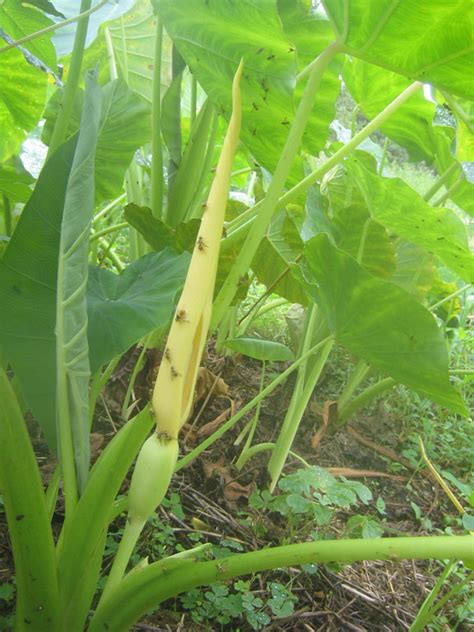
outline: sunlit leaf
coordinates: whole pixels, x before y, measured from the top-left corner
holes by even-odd
[[[17,0],[4,0],[0,5],[0,24],[3,31],[13,40],[17,40],[52,25],[54,23],[40,11],[28,6],[26,2],[20,2]],[[22,46],[33,55],[49,67],[52,71],[56,72],[56,53],[55,48],[51,41],[51,34],[46,34],[24,43]],[[4,60],[3,53],[0,58],[2,65]]]
[[[449,267],[469,282],[474,279],[474,258],[469,250],[465,226],[455,213],[445,208],[433,207],[426,203],[417,193],[401,180],[397,178],[383,178],[367,170],[357,159],[347,160],[347,168],[355,185],[363,194],[368,210],[375,220],[397,235],[422,247],[428,252],[437,256]]]
[[[156,0],[158,11],[170,36],[193,73],[220,113],[227,117],[230,113],[232,78],[241,58],[244,57],[244,69],[241,83],[243,120],[241,137],[261,164],[271,171],[274,169],[294,115],[292,91],[295,82],[296,66],[296,51],[283,33],[275,2],[271,0],[245,0],[239,3],[192,0],[182,3],[171,0]]]
[[[14,48],[0,55],[0,83],[1,87],[0,96],[0,162],[5,161],[17,151],[21,142],[26,136],[26,132],[31,131],[36,125],[42,113],[45,104],[47,87],[47,75],[38,69],[27,63],[22,53]]]
[[[334,35],[330,23],[322,13],[313,9],[310,3],[305,0],[278,0],[278,9],[282,22],[284,32],[296,50],[297,56],[298,72],[302,71],[330,44],[334,41]],[[317,91],[314,105],[303,136],[303,149],[316,156],[323,149],[328,137],[330,124],[336,116],[336,100],[340,92],[339,68],[340,62],[336,57],[325,71]],[[305,79],[298,81],[296,88],[296,98],[299,102],[305,86]]]
[[[351,55],[384,67],[413,79],[424,81],[463,97],[474,99],[474,84],[466,69],[474,64],[474,51],[472,35],[474,6],[464,0],[432,0],[428,2],[411,0],[323,0],[323,4],[332,22],[335,32],[344,44],[344,50]]]

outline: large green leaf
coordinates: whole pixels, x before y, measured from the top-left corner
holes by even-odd
[[[461,278],[471,282],[474,278],[474,259],[469,249],[465,226],[455,213],[445,208],[435,208],[426,203],[417,193],[401,180],[397,178],[383,178],[365,168],[358,159],[353,158],[346,163],[346,168],[353,179],[354,185],[360,189],[370,213],[375,220],[397,235],[420,246],[441,259],[443,263],[458,273]]]
[[[339,248],[355,257],[364,269],[373,274],[385,278],[389,278],[395,270],[396,264],[395,249],[384,227],[372,219],[365,206],[354,204],[339,209],[334,218],[334,226],[336,233],[336,243]]]
[[[456,116],[456,158],[462,162],[474,162],[474,102],[463,99],[455,99],[450,96],[448,104],[452,107]]]
[[[451,410],[466,414],[466,409],[459,394],[450,384],[448,376],[448,353],[442,331],[437,327],[434,317],[406,292],[396,285],[374,276],[363,270],[353,258],[331,245],[326,235],[322,234],[306,243],[304,264],[298,273],[308,294],[317,302],[338,342],[357,356],[364,359],[395,379]]]
[[[67,380],[71,389],[67,392],[78,399],[74,402],[68,402],[67,409],[73,409],[76,421],[77,457],[84,480],[89,443],[87,406],[88,390],[87,323],[85,293],[87,280],[88,230],[93,207],[94,184],[93,169],[95,139],[100,111],[100,103],[96,94],[93,103],[85,103],[83,124],[81,128],[82,140],[81,152],[77,148],[77,138],[73,137],[58,149],[45,164],[32,195],[24,209],[19,222],[0,265],[0,293],[3,299],[0,317],[0,342],[4,355],[13,368],[20,382],[27,402],[42,428],[49,446],[54,452],[57,448],[56,423],[57,374]],[[62,351],[57,358],[57,341]],[[67,389],[63,384],[63,398]]]
[[[170,36],[193,73],[222,115],[229,117],[231,108],[231,82],[240,59],[244,57],[244,69],[241,83],[243,120],[241,137],[261,164],[271,171],[274,169],[294,115],[292,92],[295,81],[296,63],[294,48],[283,33],[275,0],[243,0],[237,3],[226,0],[221,2],[198,0],[179,2],[172,0],[156,0],[158,11]]]
[[[8,36],[15,40],[19,39],[36,32],[53,24],[53,22],[40,11],[28,6],[26,2],[20,2],[17,0],[4,0],[0,5],[0,27],[6,32]],[[54,45],[52,44],[50,33],[40,37],[36,37],[23,45],[33,55],[44,63],[54,72],[56,72],[56,53]],[[3,54],[0,58],[3,64]]]
[[[66,16],[55,8],[53,4],[48,0],[28,0],[28,4],[34,6],[48,14],[64,19],[66,19]]]
[[[396,252],[396,269],[390,280],[404,289],[415,297],[420,302],[426,297],[432,286],[436,275],[436,268],[434,264],[434,257],[418,246],[410,242],[401,240],[397,243]]]
[[[0,167],[0,192],[4,194],[13,203],[19,202],[26,203],[32,192],[29,185],[33,183],[33,177],[25,170],[15,165],[6,163]]]
[[[58,427],[71,432],[79,487],[83,491],[88,476],[90,455],[89,426],[89,384],[90,372],[87,333],[87,313],[86,290],[87,285],[90,224],[94,206],[94,176],[95,152],[100,120],[102,92],[93,74],[87,74],[84,104],[77,144],[65,194],[64,207],[61,220],[58,260],[55,331],[56,337],[57,405]]]
[[[168,249],[162,252],[145,255],[131,264],[119,275],[108,270],[96,267],[90,267],[87,292],[88,314],[88,338],[91,349],[90,356],[91,371],[95,373],[104,364],[116,356],[126,351],[132,344],[151,331],[167,324],[171,318],[175,295],[183,285],[190,257],[188,253],[179,255]]]
[[[56,362],[55,317],[59,243],[61,222],[69,176],[77,140],[73,138],[61,147],[47,162],[40,175],[33,193],[23,211],[19,222],[0,265],[0,294],[2,298],[2,308],[0,312],[0,343],[3,354],[12,366],[20,382],[27,402],[41,426],[50,448],[56,450],[55,412],[56,408]]]
[[[427,82],[463,97],[474,100],[474,83],[468,69],[474,65],[473,27],[474,5],[464,0],[432,0],[428,2],[416,0],[330,0],[322,0],[338,37],[344,44],[344,49],[347,53],[411,78]]]
[[[148,104],[138,95],[129,89],[123,80],[119,79],[107,83],[103,88],[103,95],[99,134],[97,141],[95,164],[96,202],[116,197],[122,189],[125,172],[130,163],[137,148],[149,141],[151,134],[151,113]],[[50,137],[59,106],[59,93],[56,93],[48,105],[47,120],[42,138],[44,142],[49,142]],[[79,128],[80,116],[82,109],[83,92],[79,91],[76,98],[74,112],[69,125],[68,135],[73,136]]]
[[[434,162],[437,152],[437,144],[443,143],[449,146],[453,136],[453,131],[445,127],[434,127],[432,123],[436,106],[425,98],[421,90],[414,94],[397,109],[380,128],[383,133],[403,147],[407,149],[412,160],[416,161],[423,160],[430,164]],[[343,72],[344,80],[352,96],[367,118],[372,119],[380,112],[404,90],[410,85],[410,81],[404,76],[358,59],[351,59],[347,57],[344,63]]]
[[[119,70],[121,76],[132,89],[151,103],[152,102],[153,78],[155,61],[154,56],[154,44],[156,32],[156,16],[153,12],[150,2],[136,2],[131,10],[123,16],[115,20],[108,25],[110,31],[113,47]],[[164,34],[161,64],[161,92],[163,96],[171,81],[171,43],[168,37]]]
[[[133,4],[143,5],[147,6],[147,2],[131,0],[109,0],[106,4],[91,14],[88,19],[88,27],[86,41],[86,47],[91,47],[90,45],[96,40],[98,31],[103,24],[108,21],[117,19],[132,7]],[[77,21],[65,26],[61,27],[54,32],[53,41],[59,57],[64,57],[72,52],[77,25]],[[80,4],[79,0],[54,0],[55,7],[68,18],[77,16],[80,11]],[[92,2],[92,5],[97,5],[97,2]],[[102,60],[107,63],[107,59]]]
[[[434,125],[433,120],[436,114],[436,105],[425,98],[420,91],[413,95],[397,109],[381,127],[382,132],[407,150],[412,160],[423,160],[436,169],[441,175],[456,162],[451,150],[455,130],[447,126]],[[409,85],[410,81],[401,75],[357,59],[346,58],[343,70],[344,80],[351,94],[367,118],[372,119]],[[469,214],[474,215],[474,186],[465,180],[451,192],[450,197]],[[461,171],[461,166],[458,162],[458,167],[445,183],[448,190],[457,180]]]
[[[362,194],[349,175],[343,165],[339,165],[327,175],[321,187],[322,194],[327,195],[329,203],[327,218],[331,223],[331,230],[327,233],[333,237],[332,242],[341,249],[350,254],[359,261],[363,268],[375,275],[387,278],[394,272],[396,263],[394,246],[385,228],[371,217]],[[374,157],[364,151],[356,150],[353,156],[364,164],[371,173],[376,173],[376,163]]]
[[[299,285],[290,273],[290,263],[294,262],[302,254],[303,243],[298,230],[286,211],[280,211],[273,218],[252,262],[252,269],[255,273],[259,281],[276,293],[292,302],[306,304],[306,298]]]
[[[35,127],[42,113],[45,104],[47,85],[47,75],[27,63],[21,52],[14,48],[0,55],[0,131],[0,163],[16,153],[22,140],[26,137],[26,133]]]
[[[151,112],[146,103],[135,93],[131,91],[123,81],[115,80],[103,87],[103,100],[101,122],[96,155],[96,173],[97,199],[110,199],[119,193],[123,185],[124,174],[132,159],[136,149],[150,140],[151,134]]]
[[[298,71],[302,71],[330,44],[334,41],[334,35],[330,23],[321,12],[315,11],[307,0],[278,0],[278,8],[284,32],[292,44],[296,48]],[[315,102],[303,136],[303,149],[316,156],[323,149],[328,137],[329,127],[336,115],[336,101],[340,91],[339,68],[339,62],[337,58],[329,64],[325,71],[317,91]],[[305,80],[297,82],[295,93],[298,101],[302,95],[305,85]]]

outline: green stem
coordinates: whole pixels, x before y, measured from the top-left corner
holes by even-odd
[[[89,420],[90,426],[91,428],[98,397],[107,383],[113,372],[121,359],[121,355],[118,355],[110,361],[102,373],[99,372],[94,375],[91,382],[89,397]]]
[[[341,562],[348,563],[365,560],[399,561],[403,559],[472,559],[474,555],[474,538],[470,536],[434,536],[430,537],[410,537],[320,541],[268,548],[210,561],[199,562],[193,561],[165,571],[159,561],[126,577],[111,597],[95,612],[88,632],[104,632],[108,629],[117,632],[126,632],[145,613],[167,599],[199,586],[227,580],[240,576],[272,569],[311,563]]]
[[[338,399],[338,410],[342,410],[350,401],[355,391],[367,375],[370,370],[370,367],[364,360],[360,359],[353,369]]]
[[[453,162],[448,168],[434,183],[423,196],[423,201],[428,202],[443,185],[448,181],[452,174],[456,172],[459,167],[458,162]]]
[[[81,0],[80,11],[81,14],[87,14],[80,19],[77,26],[67,81],[64,90],[61,104],[52,134],[48,152],[48,158],[65,139],[69,123],[73,108],[74,100],[79,83],[85,44],[87,34],[89,17],[89,12],[91,5],[91,0]]]
[[[239,471],[243,466],[248,457],[246,457],[251,447],[255,432],[258,423],[262,401],[260,400],[256,408],[255,413],[250,425],[245,444],[235,464]],[[265,374],[265,361],[263,361],[261,374],[260,381],[260,385],[259,392],[261,393],[263,389]]]
[[[471,134],[474,134],[474,124],[473,117],[468,114],[449,93],[442,91],[442,94],[451,109],[463,122],[466,126]]]
[[[9,537],[15,565],[15,582],[17,591],[15,631],[34,630],[40,632],[59,631],[60,604],[54,543],[39,470],[24,417],[10,382],[4,370],[0,366],[0,485],[5,513],[1,520],[7,519]]]
[[[317,59],[312,69],[292,125],[268,190],[253,226],[252,230],[247,236],[238,257],[220,291],[214,303],[211,324],[211,331],[215,329],[222,319],[233,299],[240,279],[247,272],[250,267],[256,251],[263,237],[285,185],[292,164],[299,149],[307,121],[311,113],[318,88],[327,65],[341,49],[340,43],[333,43],[325,49]]]
[[[96,223],[102,218],[111,210],[126,198],[126,194],[123,193],[103,208],[93,217],[92,222]]]
[[[217,332],[216,339],[215,347],[216,351],[219,355],[225,352],[224,343],[229,337],[229,331],[232,314],[229,310],[225,317],[220,324]]]
[[[350,419],[354,413],[368,405],[372,400],[382,393],[391,388],[398,382],[391,378],[385,378],[367,388],[361,393],[341,408],[338,412],[338,420],[337,424],[338,426],[342,425]]]
[[[143,204],[138,167],[134,159],[127,170],[125,177],[126,198],[129,203],[133,202],[140,206]],[[135,229],[129,225],[129,257],[131,262],[136,260],[144,249],[144,241]],[[104,34],[106,43],[109,67],[110,79],[114,80],[118,78],[118,72],[114,48],[109,28],[105,27]],[[124,32],[123,16],[121,19],[122,41],[124,49],[123,54],[123,73],[125,81],[129,82],[128,73],[126,43]]]
[[[181,112],[181,105],[183,66],[182,59],[174,43],[172,46],[171,75],[172,83],[179,82],[177,90],[173,92],[172,102],[172,106],[176,114],[169,123],[168,132],[173,138],[173,142],[176,149],[176,158],[181,162],[182,154],[182,136],[181,123],[182,119]],[[170,154],[168,163],[167,178],[168,189],[167,192],[167,207],[163,216],[164,221],[172,226],[175,224],[173,220],[171,203],[175,181],[179,166]]]
[[[240,464],[236,465],[240,471],[248,461],[254,456],[265,451],[269,451],[274,449],[276,443],[270,442],[263,442],[250,447],[246,451],[244,455],[243,451],[239,457]]]
[[[265,451],[269,451],[274,449],[276,443],[268,442],[262,442],[251,447],[247,452],[243,461],[241,465],[241,470],[247,461],[257,454]],[[301,462],[304,467],[308,468],[312,467],[306,460],[294,451],[290,450],[289,455],[293,457],[300,462]]]
[[[248,183],[246,194],[248,200],[252,197],[253,197],[255,186],[257,179],[257,173],[256,171],[252,169]]]
[[[104,256],[108,257],[119,272],[123,270],[125,266],[118,256],[112,248],[112,243],[108,243],[105,239],[99,237],[99,244],[104,251]]]
[[[63,292],[64,282],[65,257],[59,255],[57,277],[58,294],[56,298],[56,323],[55,327],[56,343],[56,366],[62,368],[56,371],[56,421],[59,451],[59,459],[63,481],[63,492],[65,504],[65,524],[68,524],[78,501],[78,485],[72,428],[71,412],[68,401],[70,389],[65,368],[66,364],[65,356],[66,352],[64,344],[65,338],[65,311],[62,307],[63,296],[59,292]],[[63,252],[64,247],[61,242],[60,251]]]
[[[267,302],[259,307],[256,303],[251,308],[238,323],[237,337],[243,336],[252,322],[270,311],[277,309],[277,308],[288,304],[288,300],[283,298],[279,298]]]
[[[7,51],[12,48],[19,46],[34,39],[55,31],[68,25],[88,17],[109,2],[109,0],[101,0],[97,5],[77,15],[60,22],[51,25],[17,40],[1,48],[0,49],[0,54]]]
[[[91,234],[89,241],[92,242],[99,239],[104,236],[114,232],[119,231],[125,228],[128,228],[129,226],[128,222],[120,222],[122,223],[112,225]]]
[[[151,179],[151,206],[154,217],[161,219],[163,212],[163,161],[161,131],[161,80],[162,58],[163,28],[162,21],[158,15],[156,18],[156,29],[154,59],[153,88],[152,103],[152,140],[151,144],[152,152]]]
[[[150,334],[146,339],[143,345],[138,358],[135,364],[131,374],[122,406],[121,413],[123,419],[128,420],[127,410],[129,405],[130,399],[135,383],[137,376],[139,372],[143,367],[143,360],[150,340],[153,335],[154,334]]]
[[[109,574],[99,603],[99,607],[107,601],[107,597],[112,594],[119,584],[126,571],[127,566],[136,544],[146,522],[138,522],[130,523],[127,519],[123,534]]]
[[[280,476],[307,406],[334,344],[334,339],[330,338],[323,346],[308,376],[304,375],[301,381],[301,385],[297,384],[288,411],[286,415],[275,446],[268,464],[268,471],[271,477],[271,482],[269,486],[270,491],[273,492]],[[302,372],[306,368],[302,365]],[[297,376],[299,381],[300,375]]]
[[[358,145],[375,131],[409,98],[422,86],[422,82],[414,82],[397,97],[345,145],[334,154],[330,158],[275,201],[272,198],[273,212],[280,210],[300,196],[354,150]],[[223,252],[240,240],[247,234],[247,239],[242,248],[241,255],[246,248],[250,248],[249,241],[255,248],[245,260],[245,267],[241,264],[241,256],[235,263],[231,274],[226,280],[215,302],[219,301],[219,311],[215,311],[213,318],[214,326],[218,321],[219,315],[225,313],[226,305],[232,300],[238,285],[238,280],[248,268],[247,259],[251,261],[261,239],[258,232],[259,240],[255,245],[255,238],[251,240],[256,225],[260,225],[260,217],[268,196],[270,188],[266,198],[238,217],[242,218],[245,214],[245,223],[241,224],[224,239],[221,247]]]
[[[436,207],[442,206],[457,190],[464,181],[464,175],[462,171],[457,179],[439,199],[435,201],[432,205]]]
[[[434,615],[447,603],[449,604],[454,596],[465,586],[471,583],[474,578],[474,573],[469,573],[464,579],[459,582],[441,598],[433,608],[431,613]]]
[[[176,471],[180,470],[196,458],[205,450],[212,445],[238,422],[243,417],[255,407],[260,401],[266,397],[311,355],[317,352],[330,338],[326,338],[315,345],[299,358],[282,373],[276,378],[260,393],[234,415],[209,437],[200,444],[187,455],[177,462]]]

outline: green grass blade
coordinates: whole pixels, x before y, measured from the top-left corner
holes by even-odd
[[[57,627],[59,616],[59,603],[54,544],[49,522],[40,474],[23,417],[12,388],[4,371],[0,367],[0,490],[3,496],[14,558],[17,592],[16,630],[29,630],[53,632]]]

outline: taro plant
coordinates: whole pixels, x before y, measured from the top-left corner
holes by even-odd
[[[245,451],[270,450],[271,489],[276,487],[305,408],[335,344],[345,346],[358,361],[339,399],[339,423],[397,381],[458,414],[467,414],[464,402],[449,380],[447,348],[443,333],[429,309],[467,289],[457,286],[440,299],[431,288],[446,288],[449,273],[470,284],[473,270],[463,219],[444,205],[448,198],[472,215],[471,182],[464,164],[470,155],[472,84],[466,79],[471,37],[462,1],[447,5],[414,0],[368,3],[328,0],[318,7],[303,1],[215,2],[211,0],[137,2],[113,7],[119,21],[96,18],[107,3],[82,0],[79,15],[64,19],[60,3],[4,1],[0,7],[3,132],[0,144],[3,234],[6,245],[0,264],[1,315],[0,320],[0,482],[14,555],[17,591],[16,630],[125,630],[164,600],[197,587],[284,565],[381,559],[450,559],[474,562],[472,535],[313,541],[208,559],[206,545],[128,569],[130,557],[146,520],[163,500],[174,472],[186,465],[255,407],[294,371],[298,372],[293,396],[275,445],[246,446]],[[304,333],[291,364],[215,433],[179,461],[179,431],[192,410],[196,376],[209,330],[225,341],[250,271],[273,292],[306,306]],[[148,344],[162,345],[162,359],[150,404],[122,427],[91,469],[89,439],[96,400],[123,353],[145,336]],[[384,177],[384,155],[375,161],[367,138],[377,130],[403,145],[414,160],[428,160],[440,177],[422,197],[402,181]],[[127,502],[128,520],[102,595],[97,590],[109,525],[123,508],[116,495],[135,460]],[[347,142],[329,142],[328,128],[334,116],[340,73],[358,106]],[[36,183],[17,160],[21,142],[43,115],[42,138],[49,148]],[[59,464],[45,492],[23,414],[30,410]],[[240,213],[227,204],[234,169],[235,179],[253,170],[246,199],[258,198]],[[438,104],[453,113],[448,125],[431,126],[436,107],[422,98],[422,81],[432,85]],[[57,538],[50,524],[60,488],[65,501],[65,518]],[[57,67],[57,50],[68,65],[64,84]],[[381,379],[353,397],[370,373]],[[48,76],[57,87],[46,106]],[[359,110],[368,119],[362,130],[355,129]],[[77,21],[74,38],[58,34]],[[89,28],[98,36],[88,48]],[[97,265],[108,259],[115,272]],[[126,199],[125,216],[116,215]]]

